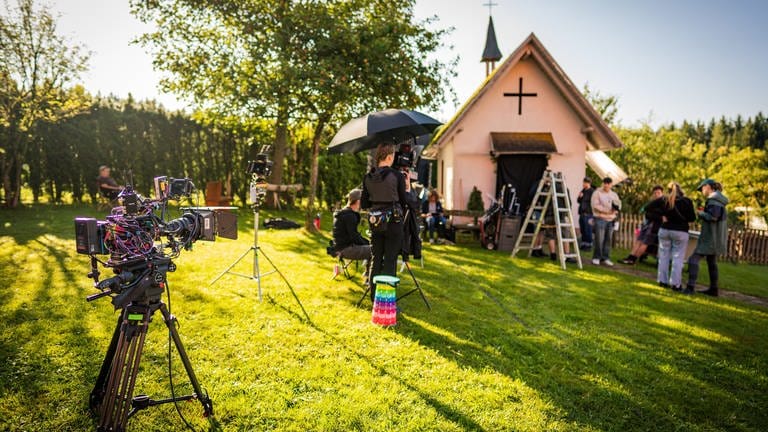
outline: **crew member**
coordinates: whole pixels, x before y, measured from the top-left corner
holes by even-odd
[[[361,201],[362,208],[369,209],[369,221],[371,225],[372,260],[369,279],[371,299],[375,299],[375,286],[373,282],[374,277],[381,274],[395,276],[396,272],[397,257],[401,250],[403,242],[403,225],[404,211],[407,205],[405,187],[405,179],[402,172],[391,167],[395,154],[395,145],[385,143],[379,145],[375,151],[374,162],[376,167],[364,177]]]
[[[358,230],[358,226],[360,219],[360,201],[362,193],[361,189],[354,189],[348,193],[348,205],[334,214],[333,231],[334,248],[343,258],[355,260],[366,260],[371,258],[371,247],[369,241],[361,236]]]
[[[112,200],[116,199],[119,193],[124,187],[119,186],[115,180],[110,176],[111,171],[109,166],[103,165],[99,167],[99,175],[97,178],[97,184],[102,195]]]

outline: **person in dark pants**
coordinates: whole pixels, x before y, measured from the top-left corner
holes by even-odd
[[[581,238],[579,248],[585,250],[590,250],[592,247],[593,240],[591,220],[593,216],[591,204],[591,198],[594,190],[590,176],[583,179],[583,188],[580,192],[577,198],[578,205],[579,227]]]
[[[395,148],[394,144],[380,144],[375,151],[374,161],[377,166],[364,177],[361,204],[363,209],[369,209],[369,221],[371,228],[372,258],[369,281],[372,302],[375,297],[375,286],[372,281],[376,275],[387,275],[396,276],[397,258],[401,251],[403,243],[403,225],[404,211],[407,205],[405,187],[405,180],[402,172],[391,167],[394,159]]]
[[[334,214],[333,231],[334,248],[340,255],[343,258],[354,260],[368,260],[371,256],[371,247],[369,241],[361,236],[358,230],[358,225],[360,220],[360,216],[359,212],[362,193],[361,189],[354,189],[348,193],[348,205]]]
[[[725,253],[727,249],[727,215],[725,207],[729,200],[721,193],[722,185],[711,179],[704,179],[697,188],[706,198],[705,208],[698,210],[698,216],[701,221],[701,232],[695,250],[688,260],[688,267],[689,277],[684,293],[693,294],[699,271],[699,262],[702,258],[706,258],[708,267],[710,281],[709,288],[701,293],[712,296],[718,296],[719,292],[718,282],[719,274],[716,260],[717,255]]]

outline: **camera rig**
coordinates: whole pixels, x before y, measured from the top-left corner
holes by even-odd
[[[136,193],[129,184],[118,196],[120,204],[103,220],[79,217],[75,219],[76,252],[91,256],[91,270],[88,274],[100,292],[86,298],[89,302],[108,295],[115,309],[122,310],[90,398],[90,407],[99,417],[98,431],[124,431],[128,420],[139,410],[159,404],[196,399],[202,404],[205,417],[213,414],[212,401],[200,386],[176,329],[176,319],[161,300],[162,293],[168,289],[167,273],[177,270],[172,260],[184,249],[189,250],[196,240],[214,240],[217,235],[235,240],[237,236],[237,215],[204,208],[181,208],[182,214],[178,218],[166,220],[168,201],[190,196],[195,189],[194,184],[188,179],[155,177],[155,199],[147,199]],[[145,395],[133,396],[134,386],[146,334],[153,314],[160,311],[182,361],[195,393],[190,395],[154,400]],[[113,270],[114,276],[100,280],[99,264]],[[99,259],[97,255],[109,255],[106,261]]]

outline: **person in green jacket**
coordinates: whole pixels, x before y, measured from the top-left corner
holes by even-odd
[[[721,192],[722,188],[721,184],[711,179],[705,179],[699,185],[697,189],[703,194],[706,200],[705,208],[698,211],[698,217],[701,221],[701,232],[695,250],[688,260],[688,268],[689,276],[686,288],[682,293],[693,294],[699,271],[699,262],[702,258],[706,258],[709,272],[710,282],[709,288],[701,293],[712,296],[718,296],[718,271],[716,259],[717,255],[724,254],[727,249],[727,215],[725,207],[729,200]]]

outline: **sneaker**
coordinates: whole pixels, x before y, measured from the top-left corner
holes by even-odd
[[[598,259],[593,259],[592,262],[593,265],[598,265],[600,264],[600,260]]]
[[[689,295],[693,295],[695,292],[696,291],[692,288],[694,287],[687,286],[682,292],[684,294]]]
[[[683,290],[684,289],[680,286],[672,286],[671,289],[676,292],[682,292]]]
[[[571,257],[567,257],[565,261],[567,263],[576,263],[578,262],[575,258]]]
[[[607,259],[603,261],[603,264],[610,267],[614,266],[614,264],[611,260]]]
[[[701,291],[699,291],[699,293],[710,296],[717,297],[719,293],[718,290],[719,292],[718,288],[709,288],[709,289]]]
[[[542,250],[540,249],[534,249],[533,251],[532,249],[531,256],[534,257],[543,257],[545,256]]]
[[[434,244],[435,242],[435,240],[430,238],[429,240],[429,244]]]
[[[339,264],[335,264],[333,270],[333,274],[332,278],[336,278],[341,272],[340,266]]]
[[[552,261],[556,261],[557,259],[557,254],[553,253],[550,253],[550,258]]]

